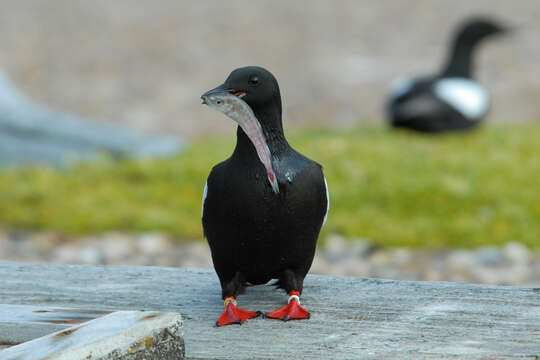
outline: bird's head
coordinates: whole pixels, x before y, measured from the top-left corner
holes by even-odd
[[[204,102],[206,97],[216,93],[227,92],[240,98],[248,104],[254,112],[261,108],[268,106],[277,105],[281,111],[280,91],[277,81],[271,73],[262,67],[252,66],[248,66],[233,70],[224,83],[213,89],[205,93],[202,97]]]
[[[273,75],[268,71],[260,67],[250,66],[234,70],[228,77],[224,83],[205,93],[201,96],[203,103],[218,111],[223,113],[236,122],[251,142],[261,162],[265,166],[270,184],[275,193],[279,193],[279,188],[272,164],[272,157],[265,133],[269,134],[276,130],[282,133],[281,124],[281,103],[278,84]]]
[[[464,23],[458,31],[458,36],[463,42],[468,44],[473,45],[484,38],[488,37],[488,36],[504,34],[504,33],[509,32],[509,28],[506,27],[492,20],[485,18],[474,18]]]

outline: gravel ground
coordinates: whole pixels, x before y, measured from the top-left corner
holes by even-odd
[[[532,252],[518,243],[509,243],[503,248],[486,247],[473,250],[443,250],[437,251],[402,249],[376,249],[368,242],[361,239],[345,239],[335,235],[328,238],[325,246],[319,247],[311,272],[317,274],[368,277],[409,280],[448,281],[505,285],[540,286],[540,253]],[[39,263],[47,262],[79,264],[111,264],[149,266],[166,266],[212,268],[209,248],[205,242],[194,242],[178,244],[159,234],[130,235],[121,233],[108,233],[100,236],[72,239],[53,233],[0,232],[0,259],[4,260]]]
[[[349,1],[299,0],[248,1],[244,0],[212,1],[164,0],[158,2],[50,0],[2,0],[0,15],[0,66],[21,88],[35,99],[54,108],[97,119],[123,123],[148,132],[196,136],[208,133],[234,134],[232,122],[200,105],[200,94],[221,82],[234,67],[257,64],[267,67],[278,77],[283,92],[287,126],[314,123],[347,126],[362,121],[381,121],[383,101],[392,80],[400,76],[429,72],[439,67],[445,55],[451,31],[464,18],[477,14],[492,15],[517,29],[512,36],[484,44],[478,55],[478,77],[493,93],[492,121],[524,121],[540,119],[540,85],[537,74],[540,61],[540,48],[537,36],[540,32],[540,3],[536,0],[443,0]]]

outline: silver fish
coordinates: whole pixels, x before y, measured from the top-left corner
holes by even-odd
[[[254,114],[250,106],[238,96],[225,91],[220,91],[206,94],[202,96],[203,102],[213,109],[224,114],[236,122],[243,130],[251,141],[255,148],[258,156],[261,162],[265,167],[268,179],[273,190],[276,194],[279,193],[279,186],[272,165],[271,158],[271,154],[259,121]]]

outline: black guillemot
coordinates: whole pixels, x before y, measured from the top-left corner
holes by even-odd
[[[303,287],[303,283],[312,263],[320,230],[326,220],[329,207],[328,189],[321,166],[293,149],[285,138],[282,125],[282,108],[279,87],[276,79],[271,73],[260,67],[250,66],[234,70],[223,84],[202,95],[203,103],[225,114],[238,123],[236,147],[229,158],[213,167],[207,181],[204,191],[202,209],[202,222],[205,236],[210,246],[213,263],[221,284],[225,310],[218,320],[217,325],[239,324],[262,313],[238,308],[236,298],[247,285],[260,285],[276,278],[278,287],[284,289],[289,295],[289,304],[268,314],[265,317],[286,320],[309,319],[309,312],[300,306],[300,297]]]
[[[436,132],[465,130],[474,128],[483,120],[488,111],[489,105],[489,96],[485,88],[473,79],[473,57],[476,46],[483,39],[491,35],[504,33],[507,29],[491,20],[478,18],[468,21],[460,27],[456,33],[446,65],[439,74],[397,81],[391,94],[387,110],[389,123],[395,127],[406,128],[423,132]]]

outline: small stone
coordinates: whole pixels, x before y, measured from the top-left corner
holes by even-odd
[[[491,267],[487,267],[482,266],[476,267],[470,269],[471,274],[472,282],[477,283],[489,284],[493,285],[498,284],[505,281],[501,277],[500,271]]]
[[[445,280],[449,281],[464,282],[469,282],[472,280],[470,272],[470,269],[477,266],[474,255],[470,251],[459,250],[452,252],[448,255]]]
[[[344,261],[344,259],[353,258],[362,258],[366,257],[373,252],[374,248],[373,244],[360,238],[354,238],[346,239],[339,235],[331,235],[323,248],[321,248],[320,254],[328,259],[330,262],[335,263]]]
[[[420,278],[419,280],[426,281],[442,281],[444,280],[442,275],[439,271],[431,269],[428,269],[421,280]]]
[[[177,260],[177,266],[184,267],[213,268],[209,246],[205,243],[201,242],[195,242],[183,245],[184,250]]]
[[[22,238],[11,241],[12,251],[16,261],[35,261],[34,259],[40,258],[40,253],[28,238]]]
[[[504,256],[507,259],[512,263],[519,264],[525,264],[530,263],[531,255],[528,249],[523,244],[515,242],[511,242],[506,245],[503,250]]]
[[[28,238],[37,251],[41,254],[45,254],[49,253],[57,246],[60,241],[60,235],[50,232],[40,232],[30,235]]]
[[[52,258],[54,262],[61,263],[77,263],[78,254],[80,250],[77,245],[68,244],[64,244],[56,248],[53,253]]]
[[[9,231],[8,234],[9,239],[13,241],[19,241],[24,240],[27,238],[28,234],[29,233],[25,231],[16,230],[12,231]]]
[[[316,254],[310,270],[310,273],[315,274],[320,274],[337,275],[332,271],[335,271],[333,267],[327,259],[319,254]]]
[[[362,259],[350,257],[344,260],[342,264],[338,267],[339,271],[337,271],[338,275],[344,276],[367,277],[369,274],[369,266],[366,261],[363,261]]]
[[[465,268],[475,264],[475,260],[474,255],[469,251],[461,250],[457,250],[450,253],[448,257],[448,263],[449,267],[454,268]]]
[[[170,243],[163,235],[155,233],[149,233],[138,237],[137,242],[137,247],[139,252],[143,254],[150,255],[162,254],[167,252],[170,248]]]
[[[352,238],[348,240],[349,246],[347,252],[350,256],[358,258],[366,258],[374,252],[376,248],[373,243],[367,240],[360,238]]]
[[[135,254],[135,249],[134,239],[127,235],[116,233],[108,233],[100,237],[99,241],[95,243],[100,249],[106,260],[106,263],[111,264],[122,264],[127,259],[131,257]]]
[[[380,250],[375,252],[371,255],[369,259],[372,264],[379,266],[385,266],[391,264],[393,259],[392,255],[389,250]]]
[[[77,262],[83,264],[91,264],[93,265],[98,264],[102,264],[104,260],[104,256],[103,255],[97,248],[90,246],[86,246],[82,248],[78,257],[79,262],[78,260]]]
[[[3,259],[8,260],[12,251],[11,246],[11,244],[6,234],[2,232],[0,232],[0,253]]]
[[[495,266],[502,263],[504,261],[504,257],[502,251],[494,247],[484,247],[476,250],[476,260],[478,264],[488,266]]]
[[[333,234],[328,237],[324,247],[322,247],[321,255],[328,257],[329,261],[334,262],[339,261],[343,257],[346,252],[346,247],[345,240],[341,235]]]
[[[400,249],[394,250],[392,253],[392,263],[399,266],[404,266],[409,263],[411,262],[412,257],[412,253],[408,249],[402,248]]]

